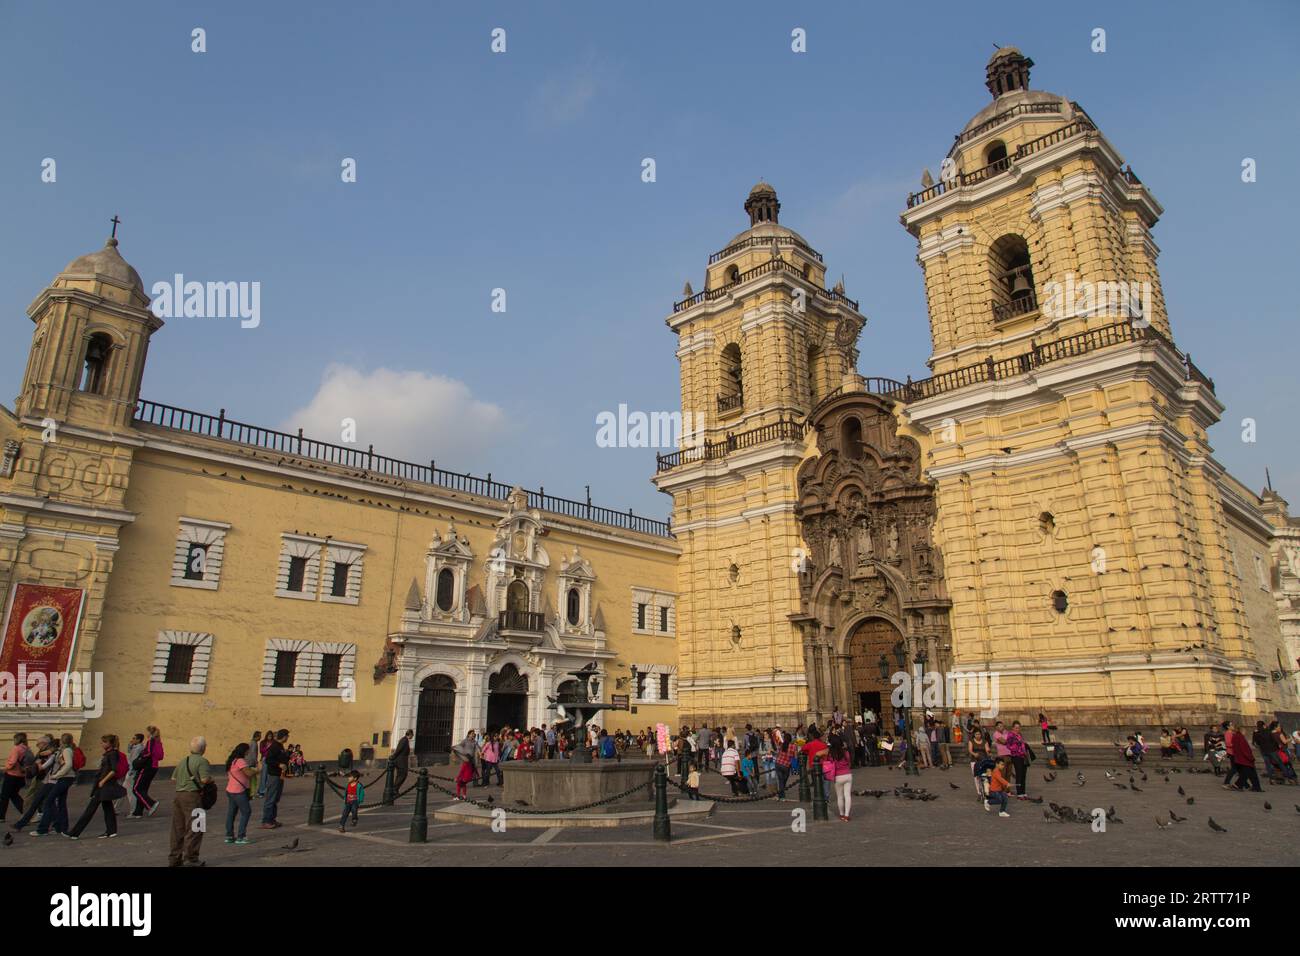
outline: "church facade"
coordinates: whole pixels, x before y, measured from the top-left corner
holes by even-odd
[[[223,749],[261,728],[286,726],[315,760],[344,746],[382,754],[407,728],[430,759],[471,729],[550,724],[571,672],[595,662],[592,697],[627,707],[602,713],[606,726],[797,723],[867,709],[892,716],[900,681],[940,693],[913,702],[932,710],[977,709],[1024,721],[1045,710],[1071,739],[1109,739],[1117,729],[1300,712],[1300,529],[1275,491],[1255,495],[1216,462],[1205,432],[1224,412],[1211,380],[1178,347],[1162,294],[1152,231],[1163,209],[1077,102],[1029,87],[1031,60],[1005,47],[987,65],[991,101],[958,135],[936,182],[928,172],[900,218],[918,248],[933,339],[924,381],[859,374],[865,316],[806,238],[781,223],[777,191],[760,182],[743,205],[750,225],[710,257],[702,292],[688,286],[666,322],[676,339],[683,413],[707,410],[697,441],[658,459],[654,484],[672,498],[672,525],[493,481],[140,398],[149,340],[163,325],[115,242],[71,262],[27,309],[35,332],[15,408],[0,408],[0,601],[6,617],[0,672],[102,674],[102,694],[60,691],[38,707],[31,697],[0,705],[0,723],[15,730],[132,733],[154,723],[175,737],[203,733]]]
[[[821,257],[800,234],[779,224],[776,192],[759,183],[746,205],[752,227],[710,258],[705,290],[678,302],[667,322],[678,336],[683,408],[716,407],[719,416],[703,446],[660,458],[657,484],[674,497],[674,527],[683,551],[679,569],[681,706],[684,721],[792,720],[868,709],[891,714],[895,689],[907,687],[906,702],[944,713],[963,707],[1028,721],[1044,710],[1074,738],[1111,739],[1120,728],[1264,717],[1298,710],[1293,597],[1277,556],[1295,554],[1285,503],[1251,493],[1215,460],[1205,432],[1224,413],[1211,381],[1177,346],[1163,299],[1152,231],[1163,209],[1083,109],[1068,98],[1029,88],[1030,59],[1004,47],[989,62],[985,81],[993,100],[958,133],[936,183],[928,171],[900,219],[917,244],[932,330],[929,379],[863,378],[857,371],[862,316],[841,285],[826,290]]]

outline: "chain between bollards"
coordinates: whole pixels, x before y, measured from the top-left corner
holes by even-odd
[[[814,778],[811,784],[812,790],[813,821],[825,821],[829,819],[828,808],[824,784],[825,780],[821,756],[814,758],[811,776]]]
[[[671,841],[671,829],[668,811],[667,788],[667,774],[666,767],[661,763],[656,765],[654,780],[654,795],[655,805],[653,825],[653,839],[667,842]]]
[[[427,818],[428,772],[425,768],[421,768],[418,773],[415,804],[409,834],[408,843],[427,843],[427,836],[428,822]]]
[[[381,806],[390,806],[394,804],[396,798],[395,775],[395,766],[390,758],[387,765],[385,775],[385,784],[381,802]]]
[[[316,769],[312,801],[309,807],[308,825],[322,825],[324,821],[324,806],[325,772],[322,766]]]

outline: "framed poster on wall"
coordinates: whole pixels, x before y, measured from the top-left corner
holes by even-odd
[[[4,620],[3,643],[0,647],[0,672],[14,675],[42,673],[48,675],[57,673],[66,675],[71,668],[85,597],[84,589],[19,583],[12,587]]]

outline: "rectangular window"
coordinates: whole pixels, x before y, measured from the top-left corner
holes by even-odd
[[[644,700],[646,692],[646,684],[648,675],[644,673],[638,673],[636,677],[636,700]]]
[[[659,630],[662,632],[667,633],[669,629],[668,624],[669,609],[665,606],[661,606],[659,609]]]
[[[295,681],[298,653],[291,651],[277,651],[274,674],[272,687],[281,688],[290,688],[295,685]]]
[[[168,651],[164,680],[168,684],[190,684],[195,652],[195,646],[188,644],[171,644]]]
[[[670,674],[659,674],[659,700],[670,700],[670,695],[669,691],[670,685]]]
[[[207,565],[208,545],[191,542],[188,546],[183,573],[183,580],[200,581],[204,580],[204,573]]]
[[[293,592],[302,592],[304,588],[305,577],[307,568],[307,558],[294,556],[290,558],[289,572],[286,590]]]
[[[646,615],[647,605],[644,603],[637,603],[637,629],[642,630],[646,629]]]
[[[331,586],[331,595],[337,597],[343,597],[347,596],[347,586],[350,568],[349,564],[342,562],[335,562],[333,566],[333,574]]]
[[[319,688],[336,689],[339,685],[339,679],[342,660],[342,654],[322,654],[321,672]]]

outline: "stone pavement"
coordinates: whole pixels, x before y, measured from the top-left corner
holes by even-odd
[[[1106,867],[1296,865],[1300,832],[1300,788],[1265,785],[1264,794],[1225,793],[1213,775],[1170,774],[1168,783],[1150,767],[1138,793],[1114,787],[1099,768],[1083,768],[1087,784],[1076,787],[1073,767],[1048,784],[1040,762],[1029,774],[1030,795],[1046,797],[1042,806],[1012,800],[1010,819],[986,812],[976,800],[968,770],[927,770],[909,782],[939,795],[933,802],[896,798],[891,791],[908,780],[901,771],[870,767],[855,771],[854,790],[886,789],[884,797],[854,797],[851,823],[838,822],[832,799],[829,822],[813,822],[809,805],[768,800],[743,805],[717,804],[711,816],[698,822],[674,823],[672,844],[655,843],[649,825],[616,829],[510,828],[498,834],[485,826],[434,821],[431,812],[451,801],[430,788],[428,844],[407,843],[414,794],[404,797],[396,807],[363,810],[359,828],[340,835],[336,826],[342,803],[327,789],[325,827],[308,827],[305,823],[312,790],[312,777],[290,780],[280,810],[281,830],[259,830],[260,801],[255,801],[249,847],[224,846],[225,795],[210,813],[210,830],[204,840],[203,857],[211,867],[635,865],[689,866],[812,865],[1077,865]],[[120,837],[100,841],[102,822],[98,817],[79,841],[15,834],[11,847],[0,846],[0,866],[165,866],[171,793],[167,782],[153,788],[165,802],[154,818],[119,822]],[[1113,806],[1120,821],[1098,834],[1085,824],[1048,822],[1042,816],[1048,800],[1086,809]],[[807,832],[792,832],[792,810],[806,809]],[[1160,830],[1154,818],[1168,819],[1170,809],[1189,820]],[[715,774],[705,780],[705,792],[722,795],[728,791]],[[76,813],[84,806],[89,789],[78,786],[69,805]],[[470,791],[477,800],[490,793],[500,800],[500,787]],[[1210,815],[1229,832],[1216,834],[1207,826]],[[1191,807],[1175,791],[1180,784],[1196,801]],[[375,783],[368,794],[378,796],[383,784]]]

